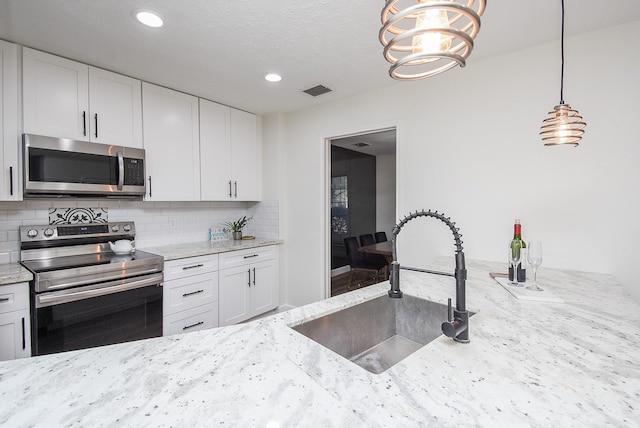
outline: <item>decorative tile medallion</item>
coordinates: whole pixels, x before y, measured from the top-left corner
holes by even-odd
[[[108,223],[108,208],[49,208],[49,224],[78,224],[101,223]]]

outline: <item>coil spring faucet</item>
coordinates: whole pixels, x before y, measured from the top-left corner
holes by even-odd
[[[392,250],[392,272],[391,270],[389,297],[394,298],[402,298],[399,281],[399,269],[409,270],[439,275],[450,276],[456,278],[456,308],[452,312],[451,299],[448,299],[448,321],[442,323],[441,327],[444,334],[459,342],[469,343],[469,314],[466,308],[466,280],[467,274],[461,237],[459,230],[451,220],[443,214],[430,210],[426,211],[422,210],[410,214],[401,220],[393,229]],[[397,259],[397,237],[404,225],[417,217],[431,217],[439,220],[446,224],[453,234],[456,248],[455,255],[455,269],[454,273],[441,272],[424,269],[401,266]]]

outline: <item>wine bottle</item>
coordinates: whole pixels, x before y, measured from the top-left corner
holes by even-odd
[[[526,282],[526,269],[523,268],[526,257],[526,242],[522,239],[521,226],[520,219],[516,219],[514,223],[514,231],[513,240],[521,240],[521,249],[522,255],[520,263],[517,266],[517,282]],[[509,280],[513,280],[513,267],[509,266]]]

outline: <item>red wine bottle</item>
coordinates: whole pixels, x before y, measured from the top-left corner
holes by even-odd
[[[521,241],[521,249],[522,255],[520,263],[517,266],[517,282],[525,282],[526,278],[526,269],[523,268],[526,257],[526,244],[522,237],[520,219],[516,219],[514,223],[514,231],[513,240],[517,240]],[[509,280],[513,280],[513,268],[511,265],[509,268]]]

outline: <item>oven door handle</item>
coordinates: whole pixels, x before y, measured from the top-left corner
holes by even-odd
[[[163,280],[163,273],[157,273],[139,278],[120,280],[104,283],[97,286],[90,286],[69,290],[63,290],[55,292],[41,294],[36,296],[36,308],[40,308],[60,304],[72,302],[115,293],[156,285],[161,285]]]

